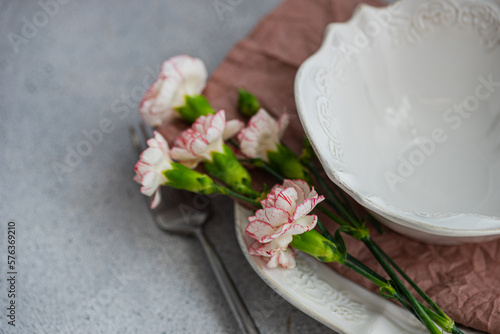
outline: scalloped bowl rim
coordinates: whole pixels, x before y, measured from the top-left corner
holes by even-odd
[[[303,93],[303,87],[308,83],[304,83],[305,74],[319,66],[315,62],[326,54],[330,54],[332,47],[328,43],[338,26],[354,26],[359,23],[362,13],[369,11],[380,11],[403,5],[404,1],[400,0],[389,6],[377,8],[364,4],[358,5],[353,15],[349,21],[341,23],[332,23],[327,26],[321,46],[316,52],[302,63],[296,75],[294,84],[295,100],[299,117],[305,132],[311,143],[322,165],[330,179],[351,196],[360,204],[367,209],[399,225],[431,235],[464,239],[471,237],[494,236],[500,237],[500,217],[495,217],[478,214],[468,213],[420,213],[431,216],[448,215],[448,217],[425,217],[410,211],[400,209],[389,204],[380,197],[371,195],[370,197],[379,199],[381,203],[376,203],[357,191],[348,181],[344,180],[341,170],[333,168],[327,160],[328,152],[323,152],[316,143],[321,137],[316,135],[306,108]],[[481,224],[493,224],[498,227],[486,228],[458,228],[436,225],[435,222],[444,222],[456,219],[472,219]]]

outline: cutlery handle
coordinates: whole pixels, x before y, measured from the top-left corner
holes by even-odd
[[[205,236],[201,229],[196,229],[195,235],[202,245],[210,265],[222,291],[243,333],[248,334],[260,334],[256,326],[232,281],[226,269],[219,256],[212,245]]]

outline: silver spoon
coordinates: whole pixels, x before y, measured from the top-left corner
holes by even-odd
[[[242,333],[255,334],[260,334],[244,303],[219,256],[212,245],[206,237],[202,227],[208,219],[210,215],[210,200],[205,196],[198,195],[185,191],[178,190],[168,187],[161,187],[162,200],[159,206],[151,211],[155,221],[159,228],[170,233],[189,235],[195,236],[201,244],[206,255],[211,268],[214,274],[226,300],[237,321]],[[143,124],[140,125],[141,131],[145,140],[141,141],[137,133],[133,127],[130,128],[130,133],[133,144],[139,155],[146,148],[145,139],[151,137]]]

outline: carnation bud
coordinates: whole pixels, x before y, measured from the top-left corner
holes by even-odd
[[[238,110],[244,115],[248,117],[250,117],[256,114],[259,110],[261,108],[260,103],[256,97],[254,95],[247,91],[239,88],[238,93],[239,94],[238,101]]]
[[[191,192],[205,194],[209,194],[217,192],[217,186],[213,180],[208,176],[195,171],[179,163],[172,163],[171,166],[172,168],[163,172],[163,175],[166,177],[167,181],[166,185],[178,189],[186,190]]]
[[[310,255],[323,262],[332,262],[345,263],[347,254],[345,244],[339,231],[335,232],[334,242],[330,241],[320,233],[314,229],[301,234],[294,235],[290,246],[291,246]]]

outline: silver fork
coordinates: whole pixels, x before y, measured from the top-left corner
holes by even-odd
[[[204,223],[208,220],[210,213],[210,200],[205,196],[196,195],[186,191],[177,190],[169,187],[161,187],[162,200],[160,204],[157,208],[152,210],[152,214],[157,225],[161,229],[170,233],[189,235],[195,236],[200,242],[207,257],[208,261],[226,300],[237,321],[242,333],[255,334],[259,333],[257,328],[219,256],[212,245],[206,237],[203,228]],[[152,137],[149,133],[144,124],[140,124],[140,131],[144,140],[140,139],[137,131],[132,126],[130,129],[130,134],[133,144],[139,155],[146,147],[146,139]],[[150,204],[150,199],[145,197],[148,201]]]

